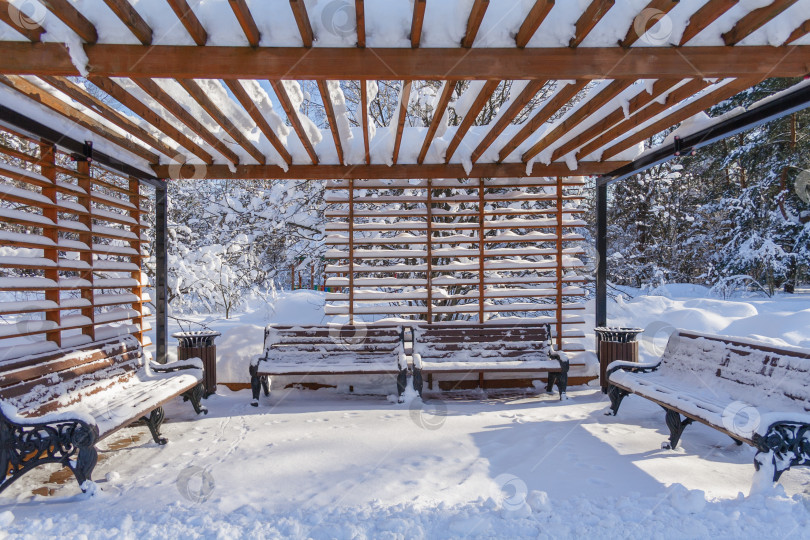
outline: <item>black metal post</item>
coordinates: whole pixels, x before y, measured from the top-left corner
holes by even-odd
[[[155,286],[156,326],[156,361],[161,364],[167,362],[168,339],[168,331],[167,262],[168,239],[167,232],[167,187],[165,183],[155,188],[156,201],[155,206],[156,217],[155,236],[156,270]]]
[[[596,297],[595,322],[596,327],[603,327],[607,325],[607,183],[598,183],[596,189],[596,207],[597,217],[596,244],[597,254],[596,283]]]

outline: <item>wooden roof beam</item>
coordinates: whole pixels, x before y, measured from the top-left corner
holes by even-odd
[[[293,106],[288,94],[281,81],[269,80],[270,83],[282,107],[286,114],[289,121],[300,140],[311,160],[314,165],[319,164],[319,159],[310,140],[307,135],[298,115],[299,113]]]
[[[592,140],[612,127],[625,119],[625,112],[620,106],[602,119],[555,150],[552,155],[551,161],[555,161]],[[628,117],[633,115],[680,83],[682,79],[664,79],[656,81],[653,85],[651,94],[644,90],[628,101],[627,112]]]
[[[133,82],[192,131],[222,155],[226,159],[234,164],[238,164],[239,160],[238,156],[220,140],[204,127],[192,114],[187,111],[156,83],[150,79],[132,79]]]
[[[178,152],[153,136],[147,131],[116,110],[89,93],[78,85],[65,78],[57,77],[41,77],[43,81],[60,91],[84,106],[89,108],[109,121],[168,157],[174,157]]]
[[[426,6],[426,0],[414,0],[414,8],[412,20],[410,39],[412,48],[418,48],[420,45],[422,30]]]
[[[798,26],[790,35],[784,43],[785,46],[809,34],[810,32],[810,18]]]
[[[31,19],[7,0],[0,0],[0,20],[25,37],[32,42],[41,42],[41,37],[45,30],[38,22]]]
[[[534,4],[520,28],[516,36],[515,41],[518,48],[525,48],[528,43],[534,35],[554,5],[554,0],[536,0]]]
[[[199,46],[203,46],[207,43],[208,35],[205,29],[187,2],[187,0],[166,0],[176,15],[194,41]]]
[[[578,47],[587,36],[607,13],[614,4],[616,0],[592,0],[578,20],[575,25],[575,35],[571,39],[569,43],[569,47],[574,48]]]
[[[364,149],[364,158],[366,165],[370,164],[369,133],[369,120],[368,109],[369,105],[368,100],[368,81],[364,80],[360,80],[361,94],[361,106],[360,110]]]
[[[756,79],[741,79],[733,81],[708,93],[660,120],[611,146],[604,151],[601,157],[602,162],[641,142],[703,111],[720,102],[730,98],[738,93],[759,83],[763,78]]]
[[[466,134],[477,119],[478,115],[497,88],[501,81],[493,80],[486,82],[467,112],[464,117],[448,147],[445,154],[445,162],[449,163],[452,157]]]
[[[127,0],[103,0],[107,5],[130,31],[143,45],[148,46],[152,44],[152,30],[146,22]]]
[[[397,127],[393,149],[392,162],[395,166],[397,163],[401,144],[402,136],[407,115],[407,111],[411,93],[412,81],[403,81],[397,121]]]
[[[159,159],[158,154],[152,152],[110,129],[91,117],[77,110],[72,106],[19,76],[9,75],[11,76],[0,76],[0,82],[71,121],[128,151],[146,160],[150,163],[158,163]]]
[[[194,80],[186,79],[178,79],[177,81],[216,123],[243,149],[260,164],[264,165],[266,162],[266,158],[262,152],[250,141],[246,138],[239,128],[231,122],[229,118],[214,104],[203,89]]]
[[[607,104],[630,86],[632,81],[618,80],[610,83],[597,94],[589,99],[578,109],[567,118],[556,126],[523,154],[522,161],[527,162],[559,139],[582,122],[591,115],[596,113],[599,109]]]
[[[77,34],[84,42],[92,44],[98,40],[98,34],[96,29],[92,23],[79,12],[70,0],[38,0],[42,4],[67,26]]]
[[[465,35],[461,42],[461,47],[468,48],[472,47],[489,4],[489,0],[474,0],[470,15],[468,19]]]
[[[641,38],[648,31],[662,18],[678,4],[680,0],[651,0],[633,21],[624,39],[619,42],[619,45],[624,48],[628,48]]]
[[[502,114],[498,118],[473,152],[471,156],[472,163],[475,163],[491,145],[497,138],[528,104],[542,88],[547,81],[529,81],[527,85],[518,96],[511,100],[509,108]]]
[[[432,119],[421,148],[417,161],[418,164],[422,165],[443,117],[444,113],[449,103],[458,81],[452,80],[447,80],[434,110]]]
[[[543,108],[527,121],[523,125],[522,129],[503,147],[499,153],[499,162],[503,161],[521,144],[544,123],[570,102],[588,83],[588,81],[582,80],[578,80],[573,83],[566,85],[555,93],[549,100],[545,102]]]
[[[341,165],[345,164],[343,149],[338,126],[337,127],[336,115],[334,111],[334,105],[331,98],[326,81],[317,81],[317,84],[325,110],[329,125],[333,138],[339,162]]]
[[[731,8],[738,4],[739,0],[710,0],[694,13],[689,20],[683,34],[679,45],[683,46],[696,36]]]
[[[262,132],[282,158],[288,165],[292,163],[292,158],[289,152],[268,123],[254,102],[249,96],[240,82],[232,80],[226,80],[225,83]]]
[[[366,48],[365,16],[364,11],[364,0],[355,0],[356,25],[357,43],[357,47]]]
[[[260,35],[258,28],[245,0],[227,0],[251,47],[259,47]]]
[[[722,35],[724,41],[727,46],[735,45],[741,41],[746,37],[770,21],[797,2],[797,0],[774,0],[772,4],[751,11],[737,22],[735,26],[730,30]]]
[[[401,164],[396,167],[390,167],[386,164],[358,165],[292,165],[285,171],[274,165],[238,165],[234,173],[225,165],[207,166],[204,179],[296,179],[329,180],[337,178],[346,179],[400,179],[423,178],[476,178],[480,177],[495,178],[539,177],[570,176],[572,173],[564,163],[553,163],[549,165],[536,164],[530,174],[526,175],[526,166],[522,163],[488,164],[475,164],[468,176],[461,164]],[[581,162],[576,174],[587,175],[605,174],[628,162],[613,161],[604,163],[594,162]],[[161,178],[169,178],[169,165],[152,166],[156,175]],[[185,174],[181,170],[182,177],[192,176]]]
[[[165,119],[153,111],[115,82],[108,78],[95,76],[91,76],[90,81],[147,122],[179,144],[179,145],[199,158],[208,165],[214,164],[212,155],[195,143]]]
[[[290,5],[298,27],[305,48],[311,48],[315,39],[308,14],[303,0],[289,0]]]

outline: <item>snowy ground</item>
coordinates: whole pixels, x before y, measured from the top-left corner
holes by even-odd
[[[607,538],[676,538],[805,537],[810,521],[810,469],[798,468],[787,472],[776,490],[751,494],[753,449],[734,445],[729,438],[700,424],[687,427],[679,449],[670,451],[659,448],[667,436],[662,409],[638,397],[627,397],[618,418],[605,416],[606,399],[596,387],[573,388],[568,402],[543,394],[435,395],[396,405],[382,396],[347,395],[331,390],[310,391],[278,390],[258,408],[249,407],[249,391],[232,392],[220,386],[219,394],[208,399],[209,416],[196,418],[189,405],[178,400],[167,405],[167,447],[155,446],[144,427],[126,428],[104,443],[95,476],[99,489],[94,496],[82,495],[74,481],[53,466],[36,469],[0,496],[0,536],[150,537],[405,538],[529,538],[597,536]],[[611,323],[647,326],[644,353],[652,356],[668,324],[714,332],[760,336],[806,347],[810,344],[810,297],[806,295],[727,301],[705,298],[705,291],[676,286],[662,292],[668,296],[643,296],[610,304]],[[308,321],[319,301],[316,293],[298,292],[273,305],[277,312],[256,310],[214,327],[225,331],[219,350],[224,357],[232,353],[231,346],[254,347],[266,319]]]

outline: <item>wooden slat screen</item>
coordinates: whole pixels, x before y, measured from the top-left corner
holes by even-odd
[[[347,315],[352,319],[393,317],[437,323],[455,320],[487,321],[493,318],[518,317],[528,322],[552,323],[566,350],[580,350],[582,346],[569,340],[582,337],[583,277],[579,274],[582,236],[578,230],[586,225],[576,204],[581,198],[582,178],[541,178],[513,180],[493,179],[352,180],[334,181],[327,183],[327,268],[327,315]]]
[[[144,345],[148,296],[144,291],[145,277],[141,272],[148,225],[143,219],[148,199],[135,179],[124,178],[97,167],[90,161],[74,160],[52,146],[3,129],[0,133],[0,362],[30,353],[55,350],[123,334],[134,334]]]

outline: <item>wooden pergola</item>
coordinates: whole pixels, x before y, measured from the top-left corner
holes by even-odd
[[[75,250],[90,266],[88,275],[105,271],[91,264],[105,255],[94,247],[96,219],[109,219],[124,232],[139,235],[142,225],[111,217],[105,200],[70,211],[55,194],[93,198],[90,184],[79,193],[73,188],[111,173],[127,184],[107,183],[133,201],[140,199],[138,181],[156,188],[158,359],[166,356],[166,181],[172,179],[328,179],[335,221],[326,242],[334,247],[334,284],[344,289],[332,299],[347,305],[332,312],[354,316],[369,287],[395,286],[362,274],[381,254],[361,231],[374,229],[373,204],[398,204],[414,196],[419,207],[409,213],[411,239],[395,242],[422,262],[396,271],[410,273],[408,286],[425,293],[402,290],[403,300],[423,302],[425,308],[399,312],[433,321],[438,310],[433,294],[453,272],[433,266],[439,249],[469,260],[465,285],[478,288],[467,311],[484,321],[488,303],[505,287],[496,263],[528,255],[543,263],[526,266],[537,279],[510,283],[534,287],[522,297],[554,299],[547,307],[559,337],[579,337],[578,330],[566,334],[562,324],[582,324],[564,311],[576,308],[576,260],[577,227],[584,225],[566,201],[577,199],[581,178],[633,167],[641,143],[770,77],[803,77],[810,73],[810,22],[790,16],[809,0],[777,0],[751,11],[734,0],[707,0],[702,3],[652,0],[628,18],[626,2],[592,0],[577,14],[568,43],[551,46],[544,42],[557,11],[572,9],[566,2],[536,0],[508,31],[510,43],[493,45],[487,33],[500,24],[490,0],[473,0],[457,46],[436,46],[424,32],[433,1],[408,2],[410,27],[400,46],[375,47],[375,29],[364,1],[344,2],[354,10],[352,46],[330,46],[321,20],[313,18],[304,0],[273,1],[293,16],[298,34],[282,46],[273,45],[257,2],[222,0],[239,29],[238,44],[219,45],[193,2],[169,0],[147,12],[126,0],[40,0],[28,4],[3,0],[0,9],[4,33],[0,50],[0,124],[37,142],[44,150],[26,157],[29,172],[0,173],[50,200],[34,205],[30,196],[20,210],[48,217],[48,224],[6,216],[2,220],[52,238],[45,264],[29,264],[58,284],[41,310],[52,324],[46,332],[50,341],[63,329],[58,317],[75,309],[58,291],[76,290],[89,300],[80,329],[89,333],[97,326],[91,285],[71,285],[61,273],[76,271],[59,262]],[[376,80],[397,81],[401,102],[389,126],[372,126],[367,111]],[[410,126],[407,107],[415,80],[442,81],[428,126]],[[360,81],[360,124],[357,138],[347,135],[334,90],[345,80]],[[329,127],[320,131],[299,108],[301,81],[316,81]],[[513,82],[509,100],[489,125],[475,125],[488,99],[507,81]],[[462,81],[480,81],[467,87],[469,107],[457,126],[446,126],[445,114]],[[667,17],[687,21],[679,37],[657,41],[646,39]],[[462,204],[469,217],[464,228],[435,216],[442,205]],[[60,150],[79,155],[74,170],[63,164],[54,169],[49,157]],[[83,248],[58,241],[76,233],[75,221],[88,221]],[[504,210],[513,202],[543,199],[545,205],[528,212]],[[364,199],[370,190],[403,190],[390,201]],[[515,121],[538,94],[548,96],[520,124]],[[70,77],[83,77],[110,97],[105,101]],[[148,21],[171,19],[173,33],[157,32]],[[501,312],[544,311],[533,306],[506,306]],[[621,38],[604,45],[605,25]],[[140,266],[140,252],[125,261]],[[21,268],[5,257],[2,268]],[[93,175],[86,162],[106,172]],[[117,240],[134,241],[121,232]],[[470,236],[457,238],[466,226]],[[395,228],[376,227],[390,234]]]

